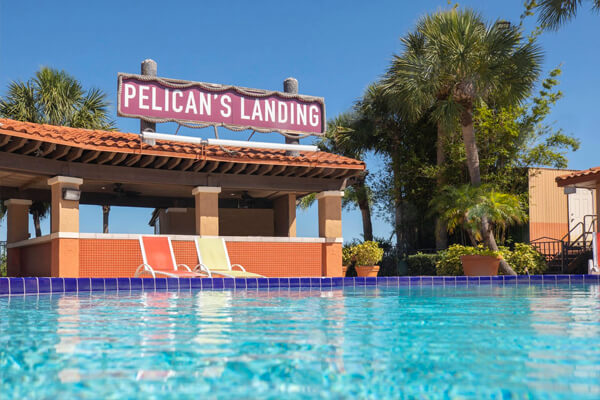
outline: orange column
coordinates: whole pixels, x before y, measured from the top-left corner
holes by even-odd
[[[83,180],[79,178],[60,176],[56,176],[49,179],[47,184],[51,186],[51,234],[59,234],[52,239],[52,247],[51,276],[58,277],[79,277],[79,200],[69,199],[67,191],[78,191]]]
[[[323,254],[322,275],[330,277],[334,276],[338,277],[342,276],[342,241],[341,208],[341,201],[344,191],[326,191],[317,194],[318,204],[319,226],[319,236],[326,239],[326,243],[323,246]]]
[[[4,202],[7,209],[7,243],[9,244],[29,239],[29,208],[32,203],[30,200],[14,199],[10,199]],[[21,276],[20,252],[19,248],[9,248],[7,251],[7,270],[8,276]]]
[[[286,194],[275,199],[273,203],[274,211],[274,228],[275,236],[282,237],[296,237],[296,195],[292,193],[293,194]]]
[[[218,196],[221,191],[221,187],[214,187],[200,186],[193,189],[192,193],[195,197],[195,218],[196,234],[202,236],[219,236],[219,230]]]

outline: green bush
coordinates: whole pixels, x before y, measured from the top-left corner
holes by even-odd
[[[380,248],[378,243],[373,241],[365,241],[365,242],[344,248],[342,252],[342,263],[346,262],[350,263],[354,260],[358,266],[369,266],[376,265],[383,259],[384,250]]]
[[[419,276],[423,275],[428,276],[432,276],[436,275],[436,263],[440,260],[441,256],[439,253],[435,254],[428,254],[418,253],[414,255],[408,256],[407,261],[408,275],[415,276]]]
[[[490,250],[480,245],[476,247],[460,245],[456,244],[451,246],[446,250],[439,252],[440,258],[436,265],[436,271],[438,276],[457,276],[464,275],[462,264],[460,260],[460,256],[465,255],[481,255],[497,257],[502,253]]]
[[[342,265],[347,266],[351,264],[353,260],[354,254],[353,250],[354,246],[350,245],[345,245],[342,250]]]
[[[520,275],[528,274],[540,274],[544,273],[547,267],[546,261],[543,255],[538,252],[533,246],[523,243],[515,243],[515,248],[507,253],[504,249],[502,252],[503,256],[516,273]]]
[[[7,259],[6,255],[2,254],[1,256],[0,254],[0,277],[4,277],[7,276]]]

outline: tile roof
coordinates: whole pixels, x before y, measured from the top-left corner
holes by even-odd
[[[571,183],[577,183],[585,181],[594,181],[600,178],[600,167],[594,167],[589,169],[571,172],[571,173],[563,175],[556,177],[556,181],[560,186],[567,185]]]
[[[299,156],[288,156],[284,150],[275,150],[240,147],[228,147],[192,144],[173,141],[157,140],[155,145],[150,145],[142,142],[139,134],[110,131],[93,130],[24,122],[0,118],[0,134],[9,135],[34,140],[91,150],[149,155],[178,158],[201,158],[210,161],[220,161],[241,163],[285,165],[289,166],[318,167],[361,170],[365,169],[365,162],[325,152],[301,152]]]

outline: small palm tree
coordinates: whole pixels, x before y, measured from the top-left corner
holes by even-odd
[[[484,237],[480,229],[483,218],[488,218],[490,222],[488,225],[490,230],[488,234],[492,234],[491,230],[495,228],[505,230],[512,225],[523,223],[527,221],[527,214],[523,205],[517,196],[496,191],[484,185],[477,187],[469,185],[447,186],[431,201],[432,212],[437,212],[446,223],[449,232],[453,233],[457,227],[463,228],[467,233],[473,245],[477,245]]]
[[[85,91],[80,83],[76,79],[65,72],[43,67],[28,82],[14,81],[9,84],[7,95],[0,100],[0,116],[6,118],[22,121],[80,128],[110,130],[116,129],[113,121],[109,118],[108,113],[109,104],[104,93],[98,89],[92,89]],[[47,202],[34,202],[30,208],[33,218],[37,236],[41,236],[40,220],[47,216],[50,206]]]
[[[582,0],[532,0],[525,6],[533,12],[538,11],[538,22],[541,26],[552,30],[556,30],[570,20],[575,17],[579,8],[583,2]],[[590,0],[592,10],[596,12],[600,12],[600,0]]]

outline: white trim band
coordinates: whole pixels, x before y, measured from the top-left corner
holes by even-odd
[[[192,191],[192,195],[195,195],[201,193],[214,193],[216,194],[221,193],[221,187],[200,186],[196,186]]]
[[[54,176],[56,177],[49,178],[47,182],[49,186],[51,186],[58,183],[64,183],[76,185],[82,185],[83,183],[83,179],[74,177],[62,176]]]
[[[317,200],[326,197],[343,197],[344,195],[344,191],[340,191],[333,190],[329,191],[325,191],[317,193],[316,198]]]

